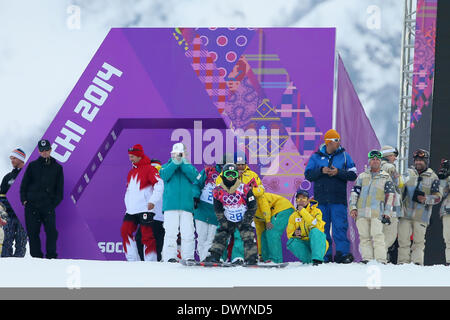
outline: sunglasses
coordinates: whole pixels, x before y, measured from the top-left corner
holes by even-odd
[[[338,142],[341,140],[338,138],[331,138],[327,139],[324,139],[328,141]]]
[[[377,150],[373,150],[368,153],[368,158],[371,159],[376,158],[381,159],[382,157],[382,153],[379,151]]]
[[[235,179],[238,178],[239,174],[239,172],[232,170],[228,170],[224,172],[223,175],[226,178],[231,178]]]

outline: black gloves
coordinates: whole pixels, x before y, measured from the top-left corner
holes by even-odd
[[[200,203],[200,198],[193,198],[194,202],[194,209],[197,209],[198,207],[199,201]]]

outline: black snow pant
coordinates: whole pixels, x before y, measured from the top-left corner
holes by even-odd
[[[53,209],[43,208],[39,208],[27,203],[25,207],[25,218],[27,233],[29,238],[30,252],[30,256],[38,258],[44,258],[41,248],[40,231],[43,223],[46,236],[46,258],[52,259],[57,258],[56,245],[58,234],[56,227],[55,211]]]
[[[150,225],[152,229],[154,237],[156,241],[157,261],[161,261],[162,259],[162,251],[164,240],[165,231],[163,225],[163,221],[153,220]],[[143,253],[143,246],[141,240],[142,236],[140,228],[140,226],[135,237],[139,255],[142,261],[144,260]]]

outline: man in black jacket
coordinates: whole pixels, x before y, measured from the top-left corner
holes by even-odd
[[[27,236],[25,231],[9,203],[6,197],[6,194],[17,177],[22,168],[23,168],[26,156],[25,152],[22,149],[18,148],[11,151],[10,158],[13,170],[4,177],[0,185],[0,201],[6,208],[8,215],[8,222],[3,228],[5,236],[3,244],[3,249],[1,253],[1,257],[24,257],[26,253]],[[13,241],[15,244],[15,250],[13,250]]]
[[[32,257],[44,258],[41,249],[40,236],[39,236],[41,225],[44,224],[44,228],[46,235],[46,258],[57,258],[56,245],[58,234],[56,227],[55,214],[55,209],[63,199],[63,191],[64,179],[62,166],[57,163],[55,159],[50,156],[52,149],[48,140],[41,140],[38,144],[40,157],[29,164],[24,174],[20,189],[21,202],[25,207],[25,222],[30,244],[30,253]]]

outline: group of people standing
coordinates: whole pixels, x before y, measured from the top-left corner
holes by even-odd
[[[135,145],[127,151],[132,167],[128,174],[125,201],[126,211],[120,231],[127,261],[139,260],[175,262],[181,260],[196,260],[195,252],[201,261],[219,262],[228,260],[235,264],[255,264],[261,261],[279,263],[283,262],[282,235],[287,235],[286,248],[304,263],[320,264],[324,262],[349,263],[354,261],[348,237],[348,215],[355,219],[359,235],[359,249],[363,262],[374,260],[383,263],[393,262],[393,248],[398,248],[397,264],[412,263],[424,265],[425,234],[431,217],[432,207],[442,202],[440,212],[443,224],[443,235],[446,245],[446,264],[450,266],[450,175],[449,160],[443,160],[437,174],[429,166],[429,152],[419,149],[413,153],[414,165],[401,176],[394,165],[399,151],[391,146],[369,151],[366,169],[358,175],[355,163],[342,146],[339,133],[332,129],[325,133],[323,145],[309,158],[305,171],[305,178],[313,183],[313,198],[307,190],[297,189],[294,203],[281,196],[266,191],[259,176],[248,167],[244,153],[226,154],[221,164],[207,165],[200,173],[187,159],[185,146],[181,143],[174,143],[169,161],[164,164],[145,155],[142,145]],[[22,149],[14,149],[9,156],[14,169],[2,179],[0,190],[0,250],[2,257],[24,257],[28,237],[31,257],[43,257],[39,233],[42,223],[47,234],[45,258],[57,258],[56,244],[58,236],[55,220],[55,209],[63,199],[64,176],[62,167],[51,156],[51,146],[47,139],[38,142],[40,157],[28,165],[20,185],[20,198],[25,210],[25,230],[6,199],[6,194],[24,165],[26,156]],[[347,203],[347,184],[354,181],[349,203]]]
[[[145,247],[161,256],[157,260],[176,262],[180,259],[194,260],[196,251],[200,261],[220,262],[228,260],[236,264],[254,264],[260,261],[283,262],[282,234],[287,235],[286,249],[292,252],[300,261],[316,265],[324,262],[349,263],[354,261],[348,237],[348,214],[355,219],[360,241],[359,248],[363,263],[373,260],[383,263],[394,262],[392,250],[398,243],[398,264],[415,263],[422,266],[425,241],[425,234],[433,206],[445,199],[441,207],[444,229],[444,238],[447,244],[446,259],[450,264],[450,220],[447,215],[450,211],[448,161],[444,161],[437,175],[429,166],[429,153],[419,149],[413,153],[414,165],[403,176],[397,172],[395,162],[398,155],[396,148],[385,146],[379,150],[370,150],[365,171],[359,174],[351,157],[340,144],[340,134],[331,128],[324,136],[324,144],[310,157],[305,170],[305,178],[313,183],[314,198],[305,190],[297,190],[294,204],[284,197],[267,192],[257,174],[250,169],[243,154],[225,155],[222,164],[208,165],[200,172],[187,160],[185,146],[180,143],[174,145],[168,162],[152,172],[155,177],[152,185],[147,185],[148,195],[142,199],[152,199],[148,206],[161,208],[156,210],[142,210],[141,215],[157,211],[162,214],[164,234],[159,236],[159,251],[151,241],[152,237],[142,237]],[[137,219],[133,228],[125,228],[126,216],[121,230],[127,253],[134,238],[133,233],[139,223]],[[138,188],[129,181],[140,181],[137,177],[130,179],[130,174],[126,200],[132,190],[143,189],[142,183]],[[347,182],[354,182],[348,204],[347,191]],[[129,150],[130,154],[143,151],[142,146],[138,145]],[[137,162],[130,173],[145,163]],[[156,255],[152,254],[150,260],[155,260]]]
[[[64,181],[63,167],[51,156],[52,149],[49,140],[42,139],[38,142],[39,158],[30,162],[24,173],[20,188],[20,199],[25,211],[25,230],[18,219],[14,211],[7,200],[6,195],[19,173],[23,169],[26,159],[26,153],[20,148],[15,149],[9,154],[13,170],[3,178],[0,187],[0,210],[3,214],[3,220],[0,232],[0,251],[2,257],[24,257],[26,253],[26,246],[28,241],[31,257],[52,259],[57,258],[57,244],[58,232],[56,228],[56,216],[55,209],[63,199]],[[43,224],[46,235],[45,256],[41,248],[40,231]]]
[[[125,202],[127,210],[121,229],[126,258],[130,261],[138,260],[176,262],[180,260],[196,260],[195,251],[201,261],[219,262],[229,260],[235,264],[255,264],[259,261],[270,261],[278,263],[283,261],[282,235],[287,232],[290,239],[288,249],[304,260],[316,264],[321,263],[328,246],[324,232],[324,224],[316,202],[310,200],[309,193],[305,190],[298,191],[296,207],[288,200],[278,195],[266,192],[258,175],[249,168],[244,154],[224,155],[223,164],[208,165],[200,172],[186,159],[186,147],[181,143],[176,143],[173,147],[169,161],[157,169],[151,164],[156,160],[149,160],[141,145],[135,145],[127,151],[133,168],[129,171]],[[163,235],[152,234],[151,222],[152,217],[163,213]],[[140,224],[143,253],[139,258],[139,244],[135,233]],[[157,248],[158,239],[164,244]],[[317,228],[317,232],[311,230]]]

